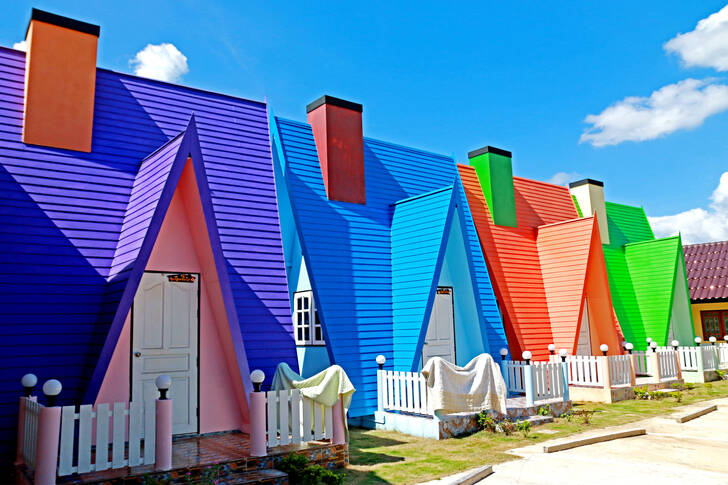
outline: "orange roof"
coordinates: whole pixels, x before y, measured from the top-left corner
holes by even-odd
[[[603,255],[597,226],[594,217],[579,218],[568,188],[518,177],[513,178],[514,184],[517,224],[516,228],[494,225],[475,171],[471,166],[459,165],[460,173],[503,316],[512,355],[518,357],[523,350],[531,350],[535,359],[545,359],[548,355],[547,345],[551,343],[575,353],[584,296],[588,296],[593,348],[605,342],[616,352],[620,352],[620,342],[616,332]]]

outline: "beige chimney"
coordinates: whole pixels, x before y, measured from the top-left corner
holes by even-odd
[[[572,195],[576,199],[583,216],[586,217],[596,214],[598,226],[603,244],[609,244],[609,236],[604,194],[603,182],[591,179],[584,179],[569,184],[569,188]]]

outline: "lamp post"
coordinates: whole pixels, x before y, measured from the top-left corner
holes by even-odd
[[[505,361],[508,353],[508,349],[504,348],[501,348],[499,352],[501,357],[502,361]]]
[[[728,342],[728,335],[724,335],[723,338],[723,339],[727,344]]]
[[[171,378],[167,375],[163,374],[158,376],[155,380],[155,384],[159,391],[160,395],[159,400],[168,400],[167,393],[171,385]]]
[[[649,345],[653,352],[656,352],[657,346],[657,342],[655,341],[651,341]]]
[[[554,355],[556,347],[554,343],[552,343],[548,345],[548,349],[550,353],[550,355]]]
[[[717,340],[715,336],[711,336],[710,338],[709,336],[709,341],[713,347],[715,344]]]
[[[522,353],[522,357],[528,366],[529,365],[532,358],[532,353],[529,351],[527,350]]]
[[[33,391],[33,390],[37,383],[37,378],[34,374],[30,373],[24,375],[21,380],[22,385],[24,390],[24,397],[30,397]]]
[[[602,351],[603,356],[606,356],[608,351],[608,345],[606,344],[601,344],[600,347],[601,353]]]
[[[700,346],[700,345],[702,341],[701,337],[697,337],[697,335],[694,340],[696,346]]]
[[[566,362],[568,351],[565,349],[560,349],[559,354],[560,357],[562,362]]]
[[[160,471],[166,471],[172,469],[172,444],[173,422],[173,402],[167,395],[172,383],[171,377],[165,374],[160,374],[155,380],[155,384],[159,392],[159,397],[155,403],[156,420],[155,425],[156,440],[155,457],[155,470]]]
[[[265,378],[265,373],[261,370],[257,369],[249,374],[255,390],[250,394],[250,456],[265,456],[267,453],[266,438],[266,399],[265,394],[261,392],[261,386]]]
[[[376,362],[378,365],[379,370],[383,370],[383,367],[386,361],[386,357],[385,356],[380,354],[376,358]]]
[[[677,351],[679,346],[679,341],[677,340],[672,340],[671,344],[674,350]]]
[[[250,377],[254,387],[254,392],[260,392],[262,383],[265,379],[265,373],[261,370],[257,369],[250,373]]]
[[[62,386],[59,380],[54,379],[50,379],[43,384],[42,391],[46,395],[47,401],[47,407],[51,407],[55,406],[55,402],[57,397],[60,393],[62,389]]]
[[[634,346],[632,343],[628,342],[626,342],[624,346],[626,350],[627,350],[629,354],[632,354]]]

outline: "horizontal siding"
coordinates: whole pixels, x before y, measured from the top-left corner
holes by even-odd
[[[327,334],[329,347],[336,363],[343,366],[357,389],[350,411],[351,416],[371,414],[376,408],[376,355],[383,354],[388,359],[387,368],[393,368],[393,303],[391,229],[395,202],[453,185],[456,177],[456,167],[451,158],[376,140],[364,138],[366,205],[329,201],[326,195],[311,129],[308,124],[276,118],[288,190],[319,311]],[[494,309],[494,296],[482,296],[481,301],[490,301],[490,306],[483,310],[490,325],[503,329]],[[406,303],[402,300],[401,311],[420,314],[424,311],[417,301]],[[427,274],[435,268],[425,268],[419,275],[412,274],[414,283],[429,277],[428,285],[433,278]],[[427,246],[429,241],[419,238],[411,241],[413,248]],[[479,286],[485,294],[490,288],[490,281],[480,281]],[[483,264],[477,278],[489,278]],[[402,260],[412,262],[412,256],[403,255]],[[475,233],[474,227],[470,226],[471,235]]]
[[[41,380],[60,377],[63,383],[62,403],[70,403],[83,394],[123,288],[124,273],[137,252],[159,190],[163,184],[165,166],[151,164],[151,158],[164,159],[157,151],[185,129],[194,112],[202,153],[234,301],[250,366],[264,369],[270,377],[278,362],[296,363],[275,193],[266,108],[263,104],[97,69],[92,152],[86,153],[22,144],[22,127],[25,54],[0,47],[0,202],[3,208],[0,239],[5,259],[0,261],[0,286],[8,297],[0,300],[0,314],[12,316],[12,325],[0,325],[0,355],[16,353],[5,379],[0,379],[0,438],[7,444],[14,425],[18,380],[25,372],[34,371]],[[134,188],[140,192],[146,188],[148,198],[138,197],[139,208],[128,205]],[[7,344],[4,336],[26,337],[27,345]],[[32,344],[35,340],[56,342],[52,350]],[[117,281],[107,285],[110,273]]]
[[[391,229],[393,329],[394,361],[395,368],[403,370],[412,370],[418,351],[417,345],[427,329],[432,302],[434,279],[440,253],[444,250],[443,245],[448,215],[452,212],[453,194],[452,188],[443,190],[396,204],[394,208]]]

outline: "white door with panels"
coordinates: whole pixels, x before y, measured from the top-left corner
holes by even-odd
[[[155,400],[159,395],[154,380],[161,374],[170,375],[172,382],[168,396],[173,399],[173,434],[197,433],[198,427],[198,305],[199,276],[195,274],[161,273],[144,273],[134,300],[132,319],[132,354],[131,358],[132,384],[132,400]]]
[[[580,330],[577,347],[576,355],[586,355],[584,356],[592,355],[591,338],[588,309],[588,303],[586,298],[583,303],[583,308],[582,312]]]
[[[432,357],[441,357],[450,362],[455,363],[454,316],[453,309],[453,292],[452,288],[442,287],[438,287],[436,292],[422,353],[423,359],[423,365]]]

